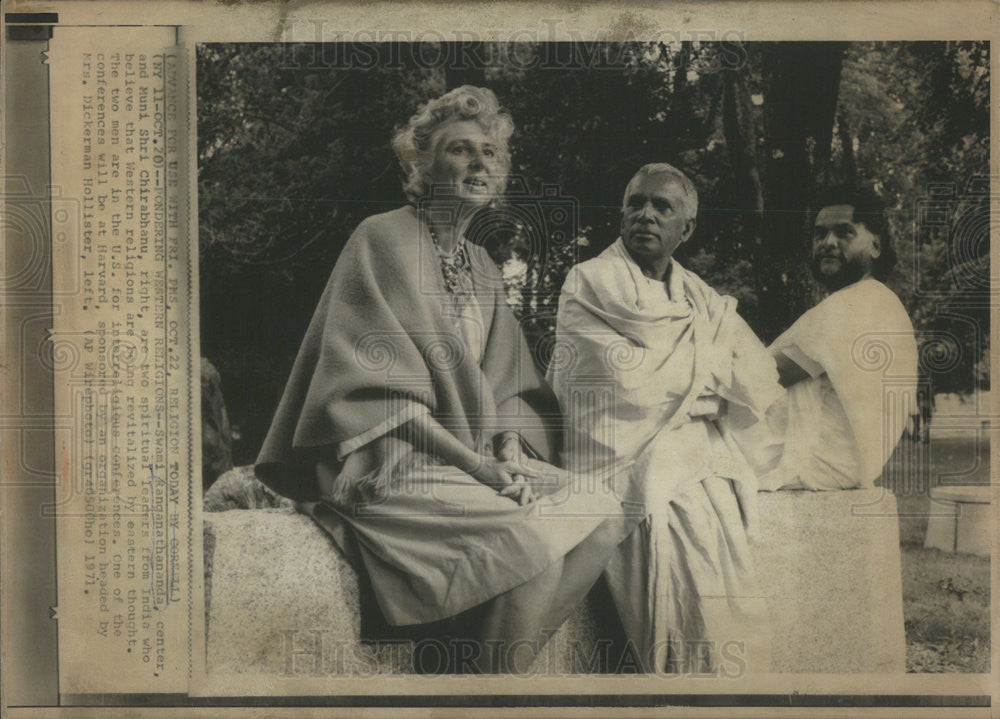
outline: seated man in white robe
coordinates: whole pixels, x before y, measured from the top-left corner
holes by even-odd
[[[841,187],[829,190],[817,205],[811,251],[813,275],[828,296],[804,314],[768,348],[776,361],[781,384],[787,388],[787,398],[771,409],[770,426],[781,441],[760,455],[758,469],[771,469],[762,479],[762,489],[796,489],[833,490],[872,487],[905,429],[910,415],[916,411],[917,353],[913,327],[901,301],[882,283],[896,262],[883,203],[874,192]]]
[[[667,164],[642,167],[625,190],[620,238],[599,256],[572,268],[560,295],[555,348],[548,375],[568,424],[563,462],[578,473],[610,470],[629,510],[646,518],[614,554],[605,574],[637,663],[646,672],[737,674],[751,665],[767,671],[767,612],[756,586],[748,542],[755,515],[756,478],[733,440],[733,433],[762,420],[768,407],[782,395],[773,359],[735,310],[735,300],[720,295],[671,257],[676,248],[691,237],[695,227],[698,194],[687,176]]]

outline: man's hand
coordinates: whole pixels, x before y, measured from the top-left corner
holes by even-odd
[[[777,368],[780,383],[783,387],[787,388],[796,383],[809,378],[810,374],[785,354],[779,351],[774,356]]]

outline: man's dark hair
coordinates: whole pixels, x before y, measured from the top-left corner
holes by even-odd
[[[872,188],[849,185],[839,185],[823,189],[816,197],[813,207],[813,219],[822,208],[839,205],[850,205],[853,209],[852,221],[863,224],[870,232],[880,239],[880,255],[872,261],[872,277],[883,282],[888,277],[896,263],[897,258],[893,245],[885,203],[880,195]]]

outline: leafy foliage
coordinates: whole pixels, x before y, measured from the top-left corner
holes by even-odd
[[[510,206],[538,208],[543,219],[533,227],[507,220],[504,230],[480,238],[508,274],[509,297],[543,365],[560,286],[570,265],[604,250],[618,235],[620,196],[633,171],[646,162],[667,161],[686,171],[700,191],[699,227],[677,257],[719,290],[737,297],[742,313],[765,340],[773,337],[815,299],[802,262],[807,193],[813,184],[852,178],[875,184],[889,200],[901,267],[890,280],[928,341],[925,363],[942,389],[968,390],[987,381],[989,194],[981,178],[988,174],[989,63],[987,43],[777,43],[737,45],[720,43],[530,44],[485,47],[487,62],[473,69],[423,62],[413,46],[338,46],[336,62],[326,56],[330,46],[253,44],[198,46],[200,242],[203,352],[219,367],[231,415],[245,437],[238,463],[252,460],[323,285],[349,233],[365,217],[403,203],[399,173],[387,140],[422,102],[458,82],[478,81],[492,88],[515,118]],[[549,187],[574,208],[567,221],[543,200]]]
[[[838,140],[834,144],[834,154],[841,162],[841,179],[853,179],[844,169],[846,155],[858,181],[873,185],[884,195],[891,210],[890,223],[901,262],[890,283],[903,300],[922,339],[922,371],[932,380],[936,391],[957,392],[988,386],[989,292],[989,69],[988,44],[967,42],[922,42],[918,43],[856,43],[851,46],[845,62],[838,108]]]

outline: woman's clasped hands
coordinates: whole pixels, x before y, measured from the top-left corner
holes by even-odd
[[[523,453],[520,436],[513,432],[505,432],[495,446],[494,456],[483,456],[480,465],[472,474],[482,483],[498,491],[501,496],[509,497],[523,507],[537,498],[528,479],[540,477],[539,470],[529,465]]]

